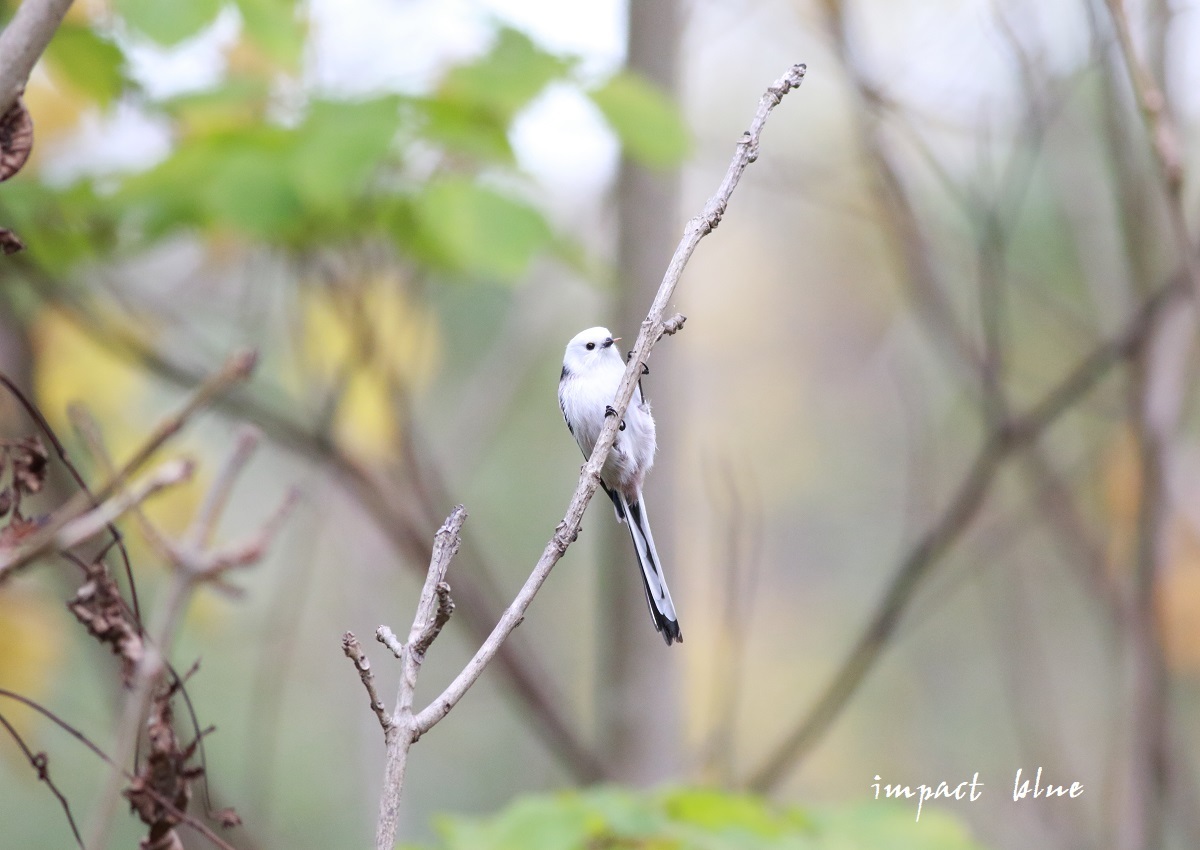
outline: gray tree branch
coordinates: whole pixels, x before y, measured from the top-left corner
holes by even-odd
[[[1114,367],[1141,352],[1153,326],[1167,306],[1189,290],[1190,284],[1182,275],[1167,284],[1146,301],[1117,337],[1100,344],[1039,401],[1022,415],[1000,422],[990,431],[940,518],[924,533],[900,563],[878,607],[840,668],[809,710],[749,777],[747,786],[763,793],[776,787],[798,760],[808,753],[834,721],[883,652],[920,585],[975,519],[1006,459],[1034,444],[1064,413],[1080,401]]]
[[[417,715],[412,713],[412,695],[425,650],[449,615],[448,589],[444,583],[446,568],[460,544],[459,534],[466,511],[457,507],[436,535],[434,550],[408,643],[401,647],[402,672],[396,708],[385,731],[388,753],[377,831],[377,850],[389,850],[394,845],[399,805],[410,746],[448,714],[496,656],[505,641],[523,619],[527,609],[552,570],[578,536],[584,511],[599,485],[600,473],[652,348],[663,336],[678,332],[686,319],[677,314],[665,320],[663,316],[687,263],[701,239],[717,227],[743,172],[757,157],[761,132],[769,115],[787,93],[804,82],[805,66],[799,63],[766,90],[748,130],[739,141],[733,159],[715,195],[707,203],[702,213],[688,222],[630,354],[627,367],[612,405],[617,415],[609,417],[582,472],[563,520],[559,523],[528,579],[477,652],[445,690]]]
[[[427,650],[448,619],[453,608],[445,578],[448,566],[461,545],[461,530],[468,514],[460,504],[451,513],[436,534],[429,567],[407,642],[400,647],[401,673],[395,709],[384,728],[387,751],[384,781],[381,791],[376,841],[377,850],[391,850],[395,844],[400,804],[409,753],[412,746],[424,732],[413,713],[413,701],[418,676]],[[395,638],[386,627],[380,626],[378,638],[393,648]],[[364,675],[363,681],[371,695],[372,689]],[[348,632],[343,644],[354,637]]]
[[[0,116],[6,112],[23,90],[35,64],[46,48],[72,3],[72,0],[24,0],[19,7],[8,25],[0,34]]]

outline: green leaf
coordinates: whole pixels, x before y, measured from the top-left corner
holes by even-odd
[[[324,207],[345,208],[362,195],[368,180],[390,154],[399,123],[398,98],[390,96],[356,102],[323,100],[313,101],[303,122],[295,132],[296,146],[292,164],[296,189],[307,205],[316,210]]]
[[[288,70],[297,68],[302,58],[307,29],[304,18],[298,14],[296,0],[235,0],[242,20],[244,34],[263,50],[266,55]]]
[[[27,244],[26,256],[40,268],[57,276],[64,274],[75,264],[95,257],[98,252],[110,249],[115,241],[115,224],[105,202],[97,195],[91,182],[84,179],[64,188],[50,189],[23,174],[5,184],[0,203],[0,224],[13,230]]]
[[[667,96],[643,78],[628,72],[620,72],[612,77],[602,86],[588,93],[614,131],[627,154],[642,164],[654,168],[667,168],[680,162],[689,150],[689,134],[678,110]]]
[[[573,66],[573,61],[543,51],[521,32],[505,27],[498,32],[497,39],[491,51],[472,63],[452,68],[443,81],[437,96],[448,101],[457,101],[489,112],[506,124],[551,81],[563,78]]]
[[[664,802],[665,808],[674,821],[694,825],[710,832],[736,831],[766,838],[776,837],[798,826],[794,819],[761,799],[745,795],[735,795],[708,789],[686,789],[667,793]]]
[[[656,801],[648,802],[646,795],[616,786],[600,786],[587,790],[585,804],[603,820],[607,832],[616,838],[635,842],[662,834],[667,827],[668,821],[666,815]]]
[[[100,36],[88,27],[66,22],[59,27],[47,48],[45,55],[54,71],[72,85],[98,102],[102,107],[106,107],[123,92],[127,81],[124,54],[116,45]]]
[[[202,202],[214,223],[231,227],[252,236],[272,241],[282,241],[295,232],[300,225],[301,203],[292,182],[293,173],[281,149],[274,150],[269,146],[230,147],[201,189]]]
[[[449,151],[485,161],[511,164],[516,161],[507,135],[507,124],[492,113],[469,104],[439,97],[427,98],[414,98],[409,101],[417,113],[418,128],[421,135]]]
[[[175,0],[169,3],[162,0],[114,0],[115,8],[131,28],[164,46],[171,46],[197,34],[214,21],[223,4],[221,0]]]
[[[292,183],[290,135],[276,128],[257,126],[245,131],[191,140],[155,168],[129,179],[116,198],[128,208],[130,218],[141,225],[150,239],[160,238],[170,232],[189,227],[229,229],[278,243],[294,236],[301,228],[301,202]]]
[[[262,78],[243,75],[231,77],[215,87],[185,94],[164,101],[161,105],[162,110],[177,122],[177,133],[183,137],[213,135],[219,133],[233,131],[263,122],[269,101],[269,81]]]
[[[485,819],[446,817],[437,819],[438,850],[636,850],[898,850],[981,850],[950,811],[924,810],[919,823],[915,822],[913,808],[882,801],[811,812],[773,804],[760,798],[705,789],[677,789],[654,793],[609,786],[577,792],[522,797],[495,815]]]
[[[825,839],[815,846],[823,848],[836,846],[840,850],[872,850],[885,846],[890,850],[980,850],[981,846],[972,840],[968,832],[950,812],[931,805],[923,808],[919,823],[915,818],[915,807],[886,802],[871,801],[859,805],[834,809],[814,815],[815,833]],[[835,846],[833,838],[839,839]]]
[[[461,177],[444,177],[429,184],[417,199],[416,218],[419,240],[416,244],[430,260],[454,270],[507,280],[515,279],[524,273],[535,254],[549,246],[554,239],[551,229],[539,212],[524,203]]]
[[[602,828],[600,820],[585,810],[572,795],[565,794],[552,797],[532,797],[519,800],[492,822],[491,829],[495,845],[500,850],[585,850],[589,838],[598,834]]]

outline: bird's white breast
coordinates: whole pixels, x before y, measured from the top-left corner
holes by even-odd
[[[612,404],[626,366],[618,356],[606,362],[592,364],[584,371],[565,375],[560,383],[559,394],[563,412],[584,455],[589,457],[605,423],[605,408]],[[625,429],[619,432],[601,473],[606,485],[621,489],[639,489],[646,473],[652,465],[656,439],[654,422],[648,404],[644,402],[639,389],[635,389],[634,396],[624,418]]]

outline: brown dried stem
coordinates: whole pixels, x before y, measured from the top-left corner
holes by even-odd
[[[195,588],[204,583],[219,584],[229,569],[252,565],[261,560],[297,498],[295,491],[289,491],[280,506],[248,540],[219,548],[208,548],[206,543],[219,519],[237,475],[242,471],[257,442],[257,433],[248,429],[242,431],[227,462],[209,490],[202,507],[181,542],[172,541],[162,534],[142,515],[138,516],[148,539],[173,567],[172,579],[155,611],[142,656],[134,673],[133,687],[126,699],[112,756],[115,765],[124,765],[132,758],[143,722],[153,705],[173,697],[173,690],[156,697],[162,687],[174,638]],[[125,774],[114,768],[110,773],[90,831],[89,846],[105,847],[120,795]],[[111,466],[94,425],[85,422],[82,431],[100,461]]]
[[[40,529],[24,546],[0,559],[0,584],[18,570],[55,548],[58,534],[65,526],[92,510],[95,504],[110,499],[125,487],[130,477],[141,469],[163,444],[181,430],[193,416],[231,386],[247,378],[253,369],[256,359],[254,352],[241,352],[228,359],[220,370],[203,382],[179,410],[158,423],[149,436],[130,459],[111,475],[106,484],[92,493],[81,489],[52,514]]]

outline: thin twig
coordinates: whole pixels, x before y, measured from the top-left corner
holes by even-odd
[[[151,496],[166,488],[189,480],[195,467],[190,461],[180,459],[167,462],[133,486],[123,490],[91,510],[62,523],[53,535],[38,534],[28,543],[14,549],[0,560],[0,582],[38,558],[53,551],[67,551],[101,533],[106,532],[114,521],[128,511],[135,508]]]
[[[143,523],[149,532],[147,536],[168,559],[173,567],[172,579],[164,594],[164,601],[156,608],[144,654],[135,672],[133,687],[126,699],[113,751],[113,761],[122,766],[132,757],[143,721],[164,673],[168,669],[172,645],[188,603],[198,584],[219,582],[224,572],[233,567],[246,566],[261,560],[297,497],[291,490],[281,504],[248,542],[217,549],[201,548],[189,542],[203,540],[218,522],[235,474],[243,469],[256,441],[246,435],[234,448],[222,474],[217,477],[205,499],[204,506],[181,543],[170,541],[142,517]],[[105,846],[119,799],[123,773],[115,770],[110,773],[89,833],[89,846]],[[102,446],[95,446],[98,456],[107,464],[107,457]]]
[[[1180,255],[1179,261],[1186,270],[1197,301],[1200,302],[1200,261],[1194,252],[1183,199],[1184,172],[1179,131],[1170,112],[1165,94],[1146,65],[1139,59],[1134,44],[1130,25],[1123,0],[1106,0],[1116,31],[1117,37],[1138,105],[1150,137],[1151,148],[1167,200],[1168,216]]]
[[[203,550],[210,545],[217,524],[228,502],[237,479],[259,444],[260,430],[251,426],[242,426],[235,435],[235,446],[219,472],[196,516],[189,532],[185,537],[185,544],[197,550]]]
[[[582,472],[563,521],[559,524],[530,575],[487,639],[451,684],[427,707],[415,716],[411,705],[424,652],[450,614],[449,588],[444,583],[446,567],[461,543],[459,532],[466,513],[459,507],[449,516],[438,533],[417,612],[407,644],[397,647],[395,636],[381,627],[376,636],[401,658],[402,672],[392,725],[385,730],[388,752],[377,830],[377,850],[389,850],[394,845],[400,799],[411,745],[449,713],[497,654],[507,638],[523,619],[526,610],[552,569],[578,535],[584,512],[599,483],[599,474],[653,346],[662,336],[679,331],[685,318],[677,314],[664,321],[663,316],[688,260],[701,239],[719,225],[732,193],[746,167],[757,158],[760,134],[769,115],[785,94],[802,83],[806,66],[795,65],[765,92],[750,127],[739,142],[736,153],[715,195],[708,201],[702,214],[689,221],[629,356],[626,370],[612,405],[617,414],[609,417]]]
[[[846,18],[846,4],[829,2],[820,5],[826,17],[825,24],[844,69],[860,102],[855,110],[865,162],[871,176],[876,198],[886,214],[883,222],[893,250],[899,254],[906,271],[904,282],[917,316],[931,336],[957,354],[956,363],[965,364],[967,376],[973,381],[977,374],[982,355],[956,310],[939,269],[919,237],[918,217],[905,190],[900,170],[882,137],[879,111],[886,101],[881,91],[865,77],[855,61]]]
[[[418,482],[414,489],[423,509],[421,518],[405,508],[403,496],[329,438],[328,434],[280,413],[255,395],[219,399],[214,406],[224,413],[256,422],[277,442],[321,461],[343,482],[347,492],[376,525],[405,563],[424,570],[426,542],[440,518],[425,520],[433,505],[448,502],[440,475],[413,464],[412,469],[429,475],[434,480]],[[510,693],[520,702],[521,714],[570,774],[583,783],[604,779],[607,769],[603,757],[568,720],[544,667],[529,646],[507,640],[495,659]],[[21,272],[36,277],[43,292],[55,292],[60,300],[55,302],[83,333],[103,347],[180,386],[194,387],[202,378],[121,326],[99,326],[96,315],[71,302],[72,295],[28,263]],[[455,594],[461,621],[476,640],[485,641],[499,616],[498,594],[487,577],[493,573],[481,551],[467,543],[458,560],[469,560],[456,582]],[[412,454],[414,423],[409,423],[400,440],[407,456]]]
[[[1186,280],[1177,278],[1150,297],[1118,336],[1101,344],[1024,414],[992,429],[939,519],[925,532],[901,562],[870,622],[837,672],[810,709],[750,777],[746,785],[762,793],[777,786],[797,760],[803,758],[832,723],[878,659],[924,579],[970,525],[977,514],[1005,460],[1031,445],[1117,365],[1139,352],[1152,325],[1167,305],[1188,291]]]
[[[41,411],[9,377],[0,372],[0,382],[17,401],[53,446],[57,455],[80,490],[91,496],[92,492],[78,468],[70,457],[64,445]],[[121,559],[121,565],[129,587],[130,601],[135,621],[141,629],[141,616],[140,605],[127,548],[120,532],[115,525],[110,525],[108,529],[111,536],[111,545],[116,547]],[[96,558],[103,558],[108,551],[106,547]],[[93,508],[98,504],[93,495],[92,504]]]
[[[342,644],[344,653],[354,664],[359,673],[362,682],[368,694],[372,710],[376,715],[385,734],[391,725],[391,719],[376,689],[373,671],[360,643],[352,632],[346,632],[343,636]]]
[[[381,625],[377,630],[376,635],[376,639],[390,650],[395,657],[399,659],[403,656],[404,645],[391,629],[385,625]]]
[[[1154,414],[1153,386],[1157,374],[1173,371],[1157,361],[1170,356],[1160,345],[1143,351],[1131,380],[1130,413],[1138,446],[1141,482],[1136,528],[1135,588],[1129,617],[1131,702],[1127,725],[1131,735],[1130,772],[1117,838],[1118,847],[1155,848],[1162,842],[1162,816],[1171,775],[1168,769],[1169,679],[1159,644],[1156,597],[1157,575],[1164,556],[1164,532],[1171,508],[1165,486],[1172,436],[1178,424],[1171,415]],[[1195,252],[1183,196],[1185,174],[1179,133],[1164,91],[1148,65],[1137,54],[1124,0],[1106,0],[1124,62],[1146,130],[1166,201],[1166,210],[1181,265],[1185,269],[1196,302],[1200,304],[1200,260]],[[1190,338],[1173,356],[1182,359],[1190,356]],[[1165,39],[1166,27],[1158,31]]]
[[[38,776],[38,780],[45,784],[58,801],[63,811],[77,844],[82,850],[86,850],[66,797],[50,777],[49,770],[49,758],[45,752],[33,752],[11,723],[0,712],[0,724],[14,741]]]
[[[95,503],[107,500],[124,487],[129,478],[143,467],[147,461],[199,411],[232,385],[248,378],[255,364],[257,355],[250,351],[237,353],[227,360],[220,370],[204,381],[179,410],[159,423],[131,458],[100,488],[92,492],[82,490],[76,493],[52,514],[41,528],[15,553],[0,560],[0,585],[16,571],[53,547],[58,533],[64,526],[88,512]]]
[[[126,779],[133,780],[135,776],[124,769],[87,736],[35,701],[15,692],[0,687],[0,697],[11,699],[39,713],[82,744],[95,755],[115,770],[122,772]],[[200,820],[187,812],[176,807],[175,802],[163,796],[153,788],[148,787],[145,792],[155,798],[159,804],[169,811],[183,823],[194,829],[206,838],[220,850],[236,850]],[[98,847],[94,843],[88,847]]]
[[[578,535],[586,507],[598,487],[600,472],[653,345],[667,330],[662,318],[687,263],[701,239],[717,227],[725,211],[731,195],[746,167],[757,158],[761,131],[772,110],[789,91],[799,86],[804,79],[805,65],[797,64],[773,84],[762,98],[750,127],[739,142],[733,159],[716,193],[705,206],[703,213],[689,221],[629,356],[626,370],[612,405],[617,414],[608,418],[585,465],[564,518],[547,544],[533,571],[488,638],[460,673],[438,697],[415,718],[417,728],[423,733],[445,716],[477,680],[509,634],[520,624],[529,605],[555,565]],[[679,320],[673,320],[670,326],[675,329]]]

